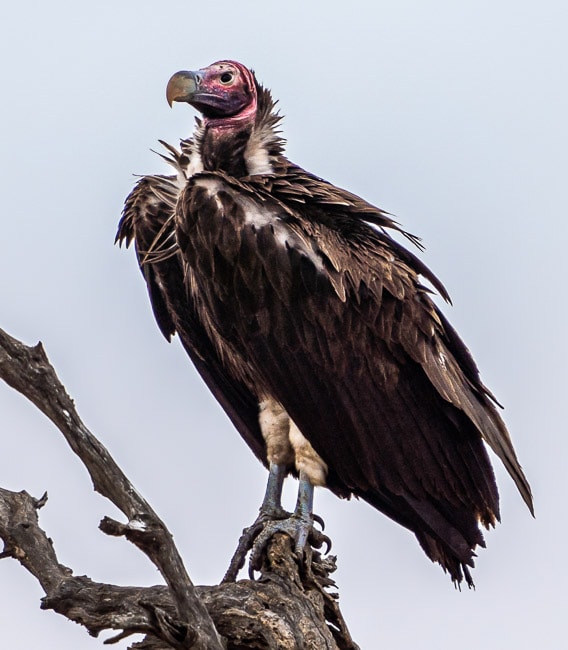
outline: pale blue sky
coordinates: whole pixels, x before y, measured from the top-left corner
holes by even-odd
[[[188,106],[167,107],[164,92],[169,75],[182,68],[197,68],[222,58],[237,59],[252,67],[280,101],[289,156],[297,163],[394,213],[407,229],[423,237],[427,251],[422,257],[449,289],[455,305],[444,309],[475,355],[484,380],[506,406],[505,416],[535,494],[537,519],[532,520],[506,473],[498,466],[503,524],[489,534],[475,571],[476,591],[455,592],[449,579],[424,556],[413,536],[364,504],[341,502],[325,491],[316,494],[316,510],[325,520],[338,557],[341,606],[355,639],[365,650],[562,648],[566,634],[566,510],[568,441],[566,419],[566,313],[564,267],[566,234],[568,4],[561,2],[496,1],[260,2],[100,2],[93,6],[57,0],[47,3],[9,3],[2,12],[1,196],[0,327],[31,344],[41,339],[82,416],[169,525],[196,583],[219,582],[243,527],[253,521],[264,490],[265,473],[200,382],[177,342],[167,345],[156,327],[133,253],[112,247],[123,201],[138,174],[166,171],[153,152],[159,137],[173,143],[190,133],[194,114]],[[124,540],[106,537],[96,529],[100,517],[115,510],[92,491],[88,476],[52,425],[14,392],[0,385],[0,486],[51,496],[40,521],[54,541],[61,562],[94,579],[125,584],[152,584],[160,578],[144,557]],[[75,650],[102,647],[81,628],[39,608],[40,588],[13,560],[0,561],[0,646],[12,650],[46,647]]]

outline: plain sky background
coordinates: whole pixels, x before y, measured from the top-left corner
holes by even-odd
[[[280,101],[291,160],[395,214],[407,229],[423,237],[427,252],[421,256],[447,286],[455,306],[443,308],[473,352],[485,382],[506,406],[504,415],[534,491],[537,517],[533,521],[503,468],[497,467],[502,499],[502,525],[488,534],[474,572],[477,591],[455,591],[448,577],[426,558],[412,535],[363,503],[345,502],[318,490],[315,509],[325,520],[338,557],[341,606],[355,640],[366,650],[564,648],[568,631],[566,581],[568,467],[565,279],[568,148],[568,4],[562,1],[398,0],[372,2],[167,2],[131,1],[87,3],[56,1],[4,4],[1,17],[0,327],[31,345],[40,340],[86,422],[169,526],[196,584],[220,581],[243,527],[254,521],[267,476],[195,374],[177,341],[168,346],[157,329],[133,253],[112,246],[121,207],[138,174],[167,171],[153,152],[160,137],[174,144],[191,132],[194,112],[186,105],[166,106],[164,86],[172,73],[232,57],[252,67]],[[124,540],[106,537],[96,529],[101,516],[119,514],[92,490],[87,473],[50,422],[10,388],[0,384],[0,486],[50,496],[40,520],[64,564],[96,580],[124,584],[154,584],[160,578],[146,558]],[[0,647],[7,650],[100,648],[102,643],[62,617],[39,609],[40,587],[13,559],[0,560]],[[293,504],[294,484],[286,499]]]

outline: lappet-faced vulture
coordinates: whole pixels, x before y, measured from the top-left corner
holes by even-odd
[[[270,94],[244,65],[226,59],[194,72],[177,72],[167,85],[167,102],[187,102],[202,113],[193,136],[181,142],[181,151],[165,144],[174,175],[143,176],[127,199],[116,239],[134,244],[158,325],[167,339],[176,333],[196,368],[250,448],[269,469],[268,488],[258,517],[234,558],[228,575],[233,578],[250,545],[254,553],[277,530],[291,534],[299,552],[315,533],[313,527],[313,486],[325,486],[342,498],[357,496],[414,533],[427,556],[440,564],[457,584],[465,579],[470,586],[475,547],[485,545],[479,524],[489,528],[499,519],[498,490],[485,442],[505,465],[532,513],[531,492],[493,397],[481,381],[470,352],[433,301],[422,276],[448,301],[444,286],[422,262],[388,233],[395,231],[417,244],[386,212],[300,168],[284,157],[279,117]],[[283,478],[290,472],[300,477],[298,502],[294,514],[284,512],[280,500]]]

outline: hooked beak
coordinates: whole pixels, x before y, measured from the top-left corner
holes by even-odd
[[[167,84],[166,93],[166,98],[171,108],[174,101],[181,102],[190,102],[197,90],[202,77],[198,72],[184,71],[179,71],[172,76]]]

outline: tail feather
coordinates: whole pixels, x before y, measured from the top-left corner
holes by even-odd
[[[416,533],[416,536],[422,548],[428,557],[434,562],[440,564],[444,571],[450,574],[452,580],[459,589],[464,578],[469,588],[476,588],[471,575],[470,568],[474,568],[474,561],[475,553],[471,552],[467,561],[461,561],[456,556],[449,553],[446,546],[428,534],[424,533]]]
[[[479,526],[480,517],[472,509],[443,502],[432,502],[416,499],[409,495],[400,496],[376,491],[361,496],[369,503],[414,533],[427,556],[434,562],[439,563],[445,572],[449,573],[452,580],[458,587],[464,581],[472,589],[474,585],[469,568],[474,568],[475,548],[485,546],[485,542]],[[485,524],[493,525],[497,522],[495,517]]]

